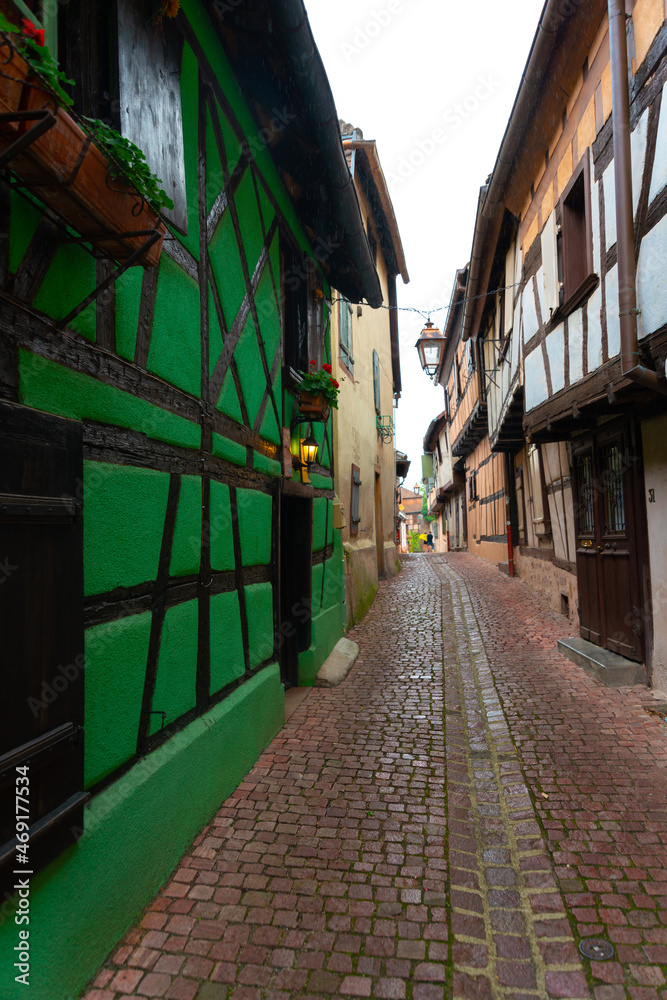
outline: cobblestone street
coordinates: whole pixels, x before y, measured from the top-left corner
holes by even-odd
[[[169,882],[98,973],[86,1000],[117,1000],[128,995],[186,1000],[301,1000],[328,997],[368,997],[392,1000],[481,1000],[555,998],[626,1000],[667,999],[667,723],[643,708],[640,688],[606,689],[556,652],[556,639],[570,634],[566,619],[550,611],[525,585],[468,554],[408,556],[398,577],[384,584],[363,623],[350,634],[362,651],[347,680],[337,689],[314,688],[185,857]],[[611,960],[582,959],[577,945],[583,937],[603,938],[614,946]]]

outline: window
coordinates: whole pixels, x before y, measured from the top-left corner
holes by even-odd
[[[284,240],[281,250],[281,274],[284,332],[284,360],[286,365],[296,371],[307,371],[311,359],[319,360],[317,336],[309,336],[309,320],[313,315],[310,292],[311,286],[311,278],[310,269],[306,266],[309,262],[296,252],[288,241]]]
[[[377,265],[377,241],[369,218],[367,226],[367,236],[372,260],[374,265]]]
[[[174,203],[174,210],[164,210],[165,216],[182,232],[187,232],[187,207],[181,109],[180,71],[183,40],[177,26],[165,17],[159,31],[153,26],[145,5],[131,0],[117,0],[113,3],[101,0],[68,0],[67,4],[43,3],[45,11],[57,10],[57,25],[46,27],[54,36],[57,28],[58,54],[61,68],[74,82],[73,94],[75,111],[86,116],[104,120],[141,148],[153,173],[162,179],[162,187]]]
[[[477,476],[478,475],[477,471],[473,471],[470,475],[469,480],[469,498],[470,502],[478,500],[479,496],[478,497]]]
[[[462,394],[461,389],[461,383],[460,368],[459,359],[457,358],[455,362],[456,391],[457,395],[457,401],[461,399]]]
[[[505,332],[506,322],[506,312],[505,291],[499,292],[498,317],[498,329],[497,333],[498,345],[498,357],[499,361],[503,360],[505,356],[509,342],[509,338]]]
[[[448,422],[451,420],[449,390],[446,387],[444,391],[445,403],[445,412],[446,418]]]
[[[374,398],[375,409],[378,414],[381,412],[380,380],[379,358],[377,351],[373,350],[372,360],[373,368],[373,376]]]
[[[590,175],[589,154],[587,150],[573,176],[564,190],[561,202],[562,219],[559,240],[559,277],[562,282],[562,307],[565,312],[571,312],[597,284],[597,278],[594,273],[590,197]]]
[[[536,533],[543,536],[550,532],[550,523],[541,452],[540,446],[532,444],[528,446],[527,454],[530,479],[533,516],[532,520]]]
[[[352,352],[352,307],[348,301],[342,295],[338,302],[339,310],[340,352],[341,361],[352,374],[354,366],[354,358]]]
[[[515,471],[515,488],[517,507],[517,517],[518,539],[519,543],[525,544],[525,520],[524,497],[523,472],[523,468],[520,464]]]
[[[359,467],[353,464],[351,467],[351,506],[350,504],[351,516],[350,533],[358,534],[358,526],[360,522],[359,509],[359,501],[361,481]]]

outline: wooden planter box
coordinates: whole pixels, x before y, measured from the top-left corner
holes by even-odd
[[[27,77],[28,65],[7,42],[0,45],[0,108],[0,114],[16,112],[20,108],[23,85]],[[0,133],[16,136],[19,126],[17,122],[0,122]]]
[[[159,228],[160,239],[136,262],[146,266],[155,266],[158,262],[166,229],[155,212],[134,189],[110,178],[108,160],[53,96],[33,80],[26,79],[21,88],[19,110],[34,111],[46,108],[56,116],[56,123],[12,160],[10,166],[29,190],[82,235],[119,261],[125,260],[146,242],[148,236],[126,236],[122,234]],[[0,104],[13,102],[15,98],[14,82],[0,77]],[[0,133],[0,150],[6,149],[16,136],[16,130]],[[18,127],[18,134],[30,129],[32,122],[21,122]],[[11,63],[20,72],[20,64],[27,65],[15,54]]]
[[[306,390],[300,390],[298,406],[300,414],[307,416],[310,420],[326,422],[329,416],[330,406],[323,395],[319,393],[313,393]]]

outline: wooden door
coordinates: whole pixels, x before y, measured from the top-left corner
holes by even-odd
[[[642,471],[632,425],[613,422],[580,440],[573,447],[574,481],[577,504],[577,569],[579,596],[580,630],[582,637],[621,655],[640,662],[644,659],[642,620],[640,612],[640,558],[643,554],[636,514],[636,482]]]
[[[282,494],[280,500],[279,601],[278,643],[280,650],[281,679],[286,687],[296,686],[298,682],[298,655],[308,649],[311,643],[312,537],[312,499],[307,496]]]
[[[83,726],[84,704],[82,501],[83,491],[82,429],[79,423],[10,404],[0,404],[0,551],[3,561],[0,585],[0,617],[3,639],[3,702],[0,732],[0,796],[3,821],[0,834],[0,870],[4,875],[18,866],[13,805],[18,774],[28,777],[29,868],[33,871],[47,863],[83,831]]]

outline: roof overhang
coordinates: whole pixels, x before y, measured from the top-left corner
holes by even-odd
[[[317,255],[329,283],[353,303],[365,300],[373,307],[382,305],[382,292],[363,224],[359,204],[345,156],[339,130],[339,120],[329,82],[309,24],[303,0],[245,0],[238,4],[218,4],[211,0],[206,4],[241,90],[257,124],[257,135],[268,135],[267,146],[293,200],[299,219],[312,245],[321,247]],[[266,128],[279,109],[281,116],[281,128]]]

